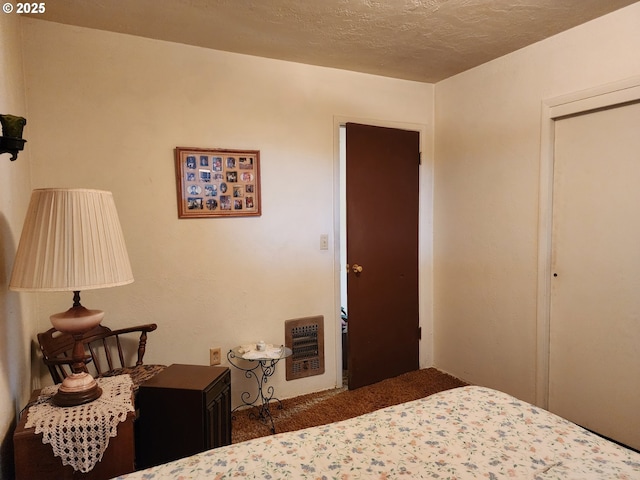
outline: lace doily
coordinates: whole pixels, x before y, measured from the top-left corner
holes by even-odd
[[[51,397],[58,391],[58,385],[43,388],[35,404],[29,408],[25,428],[35,427],[35,434],[43,433],[43,443],[51,445],[54,455],[61,458],[63,465],[71,465],[74,470],[87,473],[100,461],[109,444],[109,439],[117,435],[118,423],[126,420],[128,412],[134,411],[132,400],[132,381],[128,374],[96,379],[103,392],[101,397],[90,403],[73,407],[59,407],[52,404]]]

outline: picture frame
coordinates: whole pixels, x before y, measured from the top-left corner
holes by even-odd
[[[178,218],[208,218],[261,216],[260,165],[260,151],[210,148],[175,147],[175,158],[178,212]]]

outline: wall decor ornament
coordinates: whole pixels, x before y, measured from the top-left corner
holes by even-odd
[[[261,216],[260,178],[260,150],[242,150],[175,147],[175,154],[178,212],[178,218],[238,217],[243,216]]]
[[[25,118],[8,114],[0,114],[0,123],[2,127],[2,136],[0,136],[0,154],[5,153],[11,153],[10,161],[17,160],[18,152],[23,150],[26,140],[22,138],[23,133],[23,129],[27,122]]]

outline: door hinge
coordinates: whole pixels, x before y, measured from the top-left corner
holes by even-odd
[[[422,163],[422,152],[419,152],[418,159],[418,164],[421,165]]]
[[[418,327],[418,340],[421,340],[422,338],[422,328],[420,327]]]

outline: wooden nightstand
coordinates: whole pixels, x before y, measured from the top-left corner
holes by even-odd
[[[136,426],[136,467],[140,469],[164,463],[209,449],[231,444],[231,385],[229,368],[225,367],[173,364],[149,380],[140,385],[136,399],[136,405],[139,415]]]
[[[35,435],[35,428],[25,428],[28,409],[22,413],[13,437],[16,480],[67,480],[84,479],[99,480],[108,479],[135,471],[134,461],[135,457],[134,444],[134,426],[135,412],[129,412],[125,421],[118,423],[117,436],[110,439],[109,444],[103,455],[102,459],[92,470],[87,473],[76,471],[69,465],[62,466],[62,460],[54,455],[51,445],[42,443],[42,434]],[[34,391],[30,403],[38,398],[39,391]]]

